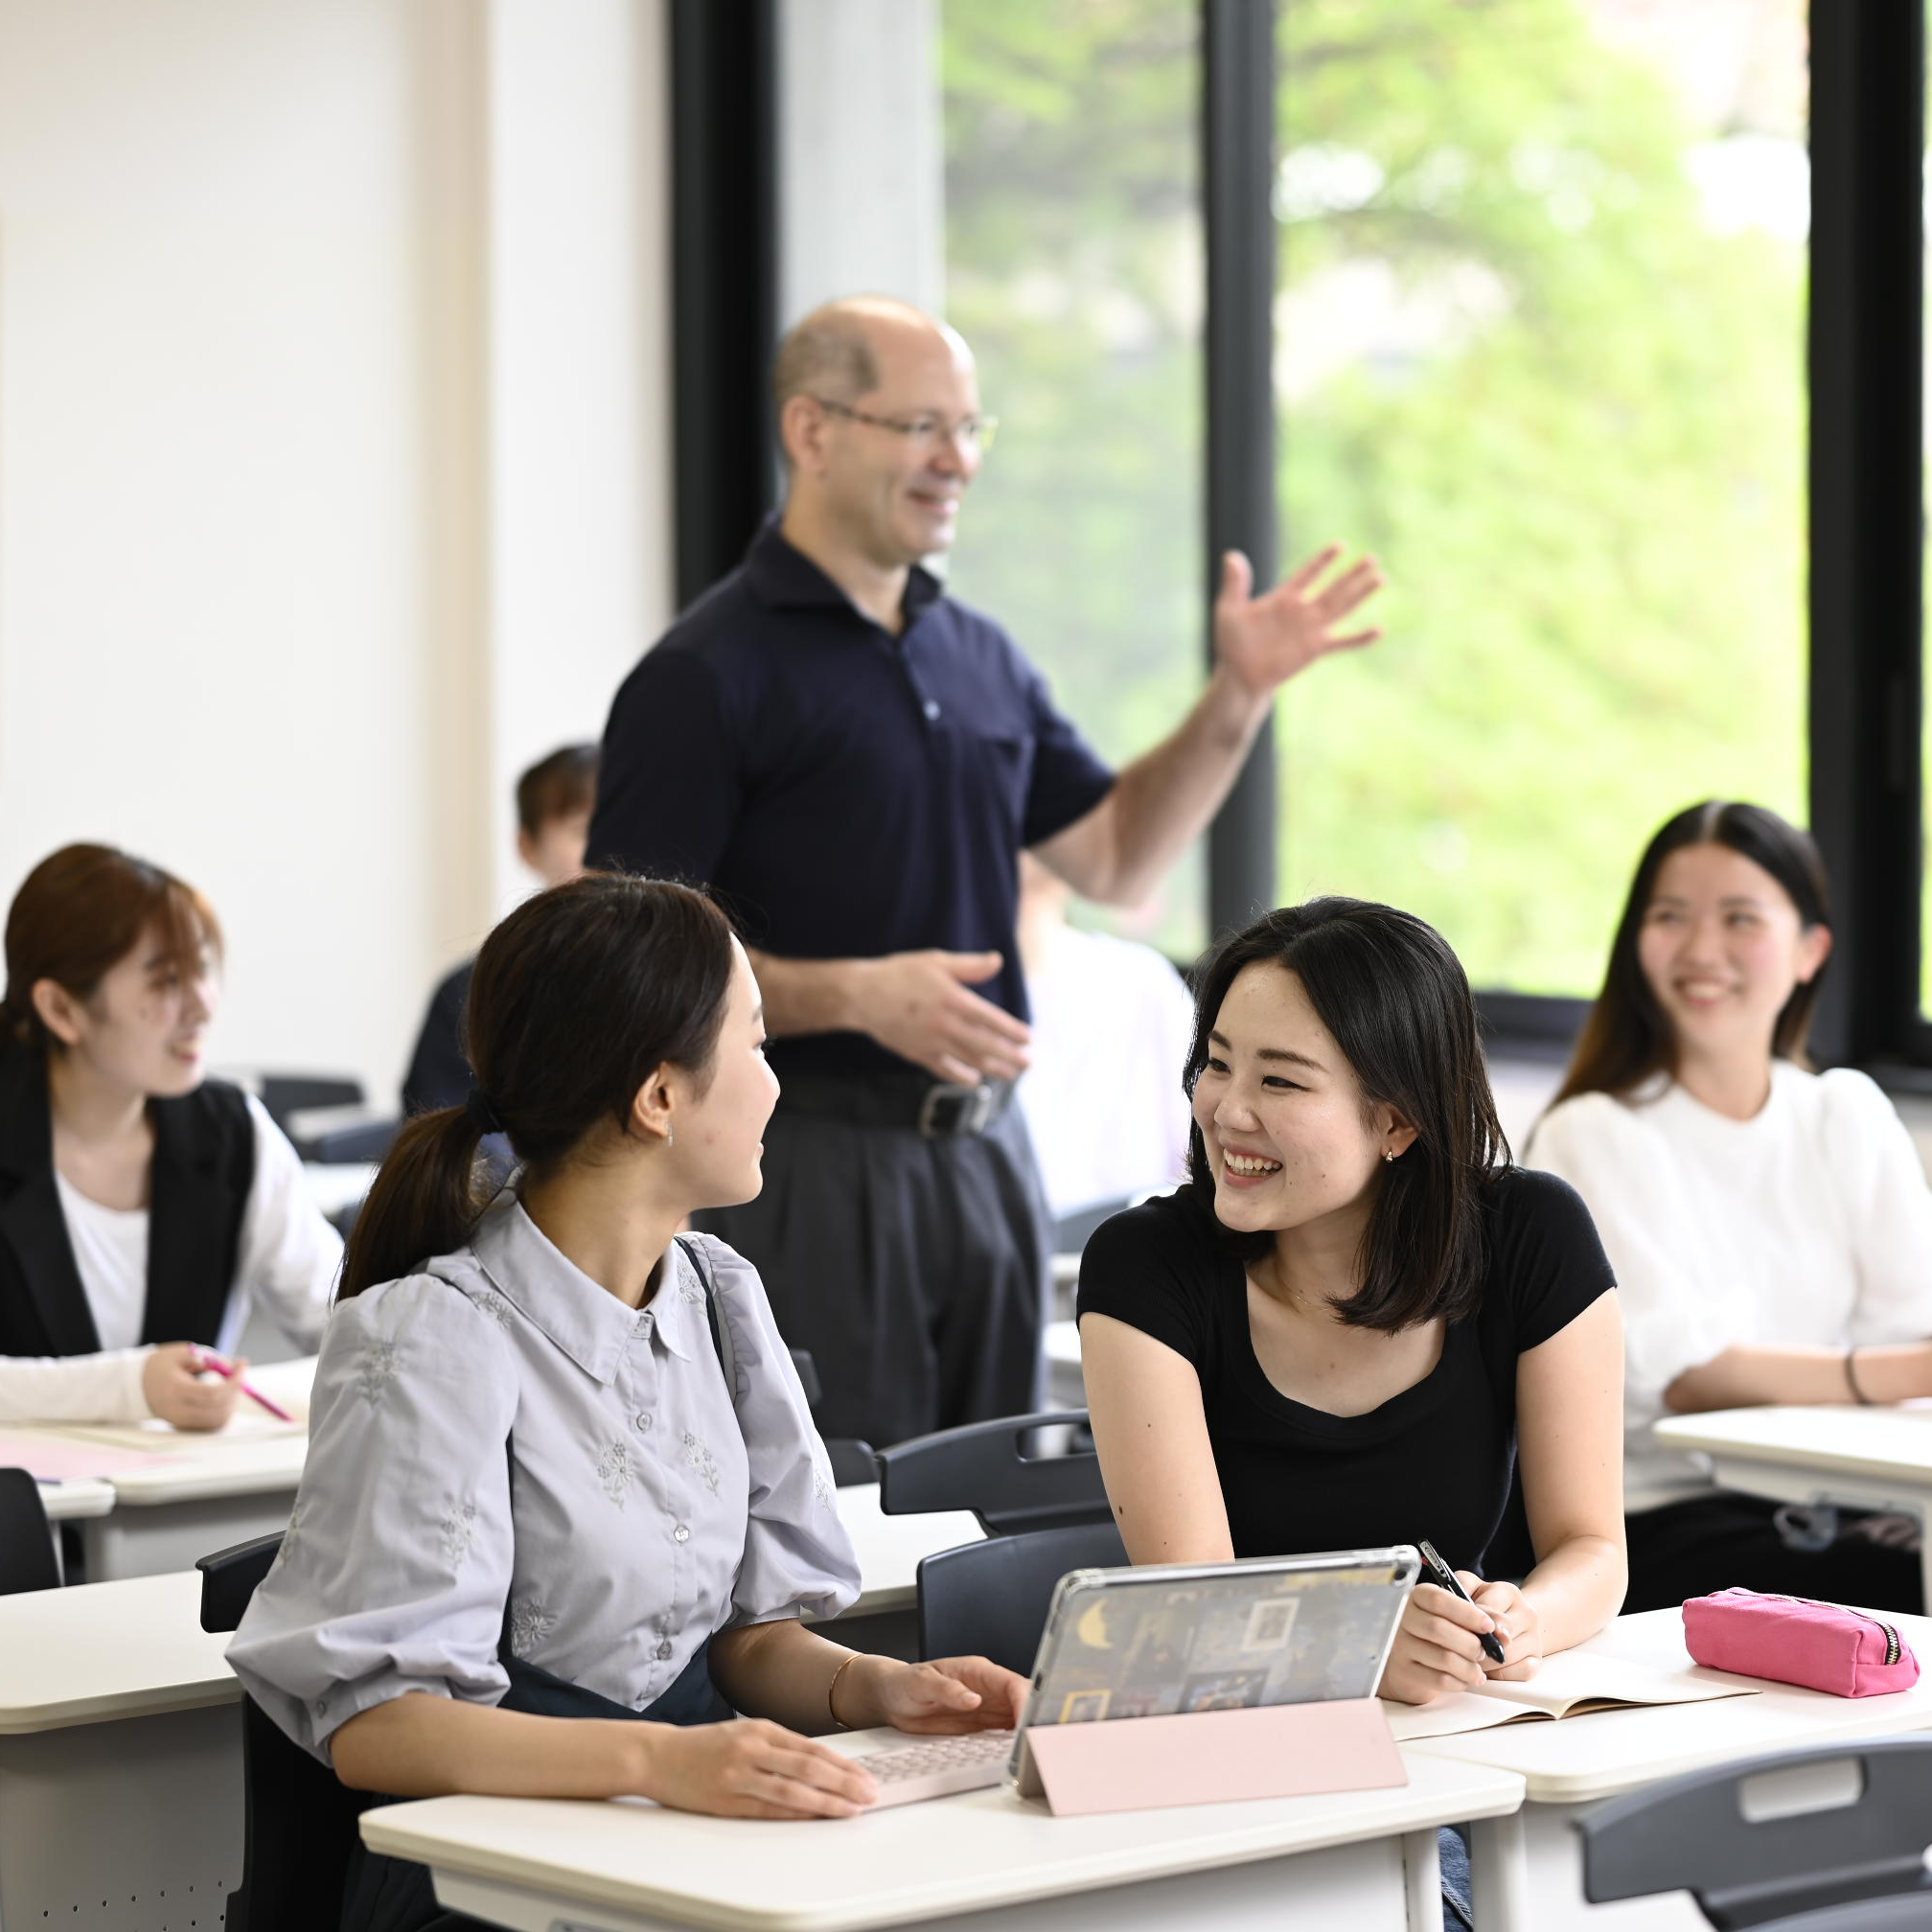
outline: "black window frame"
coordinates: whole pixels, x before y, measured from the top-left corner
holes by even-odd
[[[1922,406],[1925,0],[1834,0],[1810,9],[1812,220],[1806,351],[1809,542],[1807,726],[1810,818],[1833,881],[1835,951],[1812,1037],[1818,1064],[1862,1064],[1894,1085],[1932,1087],[1932,1021],[1920,1013]],[[776,334],[778,64],[775,0],[672,0],[673,301],[678,599],[686,605],[734,564],[777,495],[767,382]],[[1203,55],[1200,132],[1208,264],[1203,632],[1207,645],[1219,554],[1240,546],[1271,579],[1277,547],[1272,367],[1276,242],[1273,212],[1278,0],[1199,0]],[[1223,934],[1275,899],[1278,804],[1273,730],[1265,730],[1208,836],[1208,931]],[[1567,1052],[1589,1000],[1479,989],[1492,1047],[1545,1059]]]

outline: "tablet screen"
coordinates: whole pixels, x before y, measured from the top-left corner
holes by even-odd
[[[1102,1573],[1064,1584],[1039,1663],[1028,1722],[1055,1724],[1359,1697],[1372,1695],[1414,1572],[1407,1562],[1382,1561],[1305,1569],[1230,1566],[1165,1576],[1159,1571]]]

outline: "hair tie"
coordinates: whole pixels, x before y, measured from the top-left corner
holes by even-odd
[[[465,1101],[465,1110],[471,1122],[482,1136],[499,1135],[506,1132],[491,1100],[479,1086],[472,1085]]]

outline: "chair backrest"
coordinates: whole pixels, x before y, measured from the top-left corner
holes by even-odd
[[[1086,1431],[1087,1411],[1073,1410],[994,1419],[908,1439],[878,1453],[881,1510],[891,1514],[961,1509],[973,1510],[989,1535],[1004,1535],[1060,1527],[1110,1522],[1111,1514],[1096,1455],[1089,1446],[1061,1454],[1028,1455],[1029,1439],[1047,1429]]]
[[[919,1654],[925,1659],[977,1653],[1024,1675],[1031,1672],[1055,1587],[1066,1573],[1083,1568],[1122,1566],[1128,1560],[1116,1527],[1110,1520],[1000,1537],[926,1556],[918,1567]]]
[[[0,1468],[0,1594],[12,1594],[58,1587],[62,1577],[37,1480],[25,1468]]]
[[[243,1879],[229,1898],[225,1922],[229,1932],[338,1932],[350,1859],[361,1812],[379,1800],[344,1787],[331,1770],[290,1740],[250,1696],[242,1702],[245,1814]],[[206,1630],[234,1630],[281,1547],[282,1533],[275,1531],[201,1558],[196,1566],[203,1574],[201,1622]]]
[[[1879,1928],[1932,1925],[1932,1881],[1923,1863],[1932,1806],[1932,1738],[1907,1737],[1813,1748],[1714,1766],[1602,1805],[1576,1821],[1583,1845],[1584,1894],[1593,1904],[1688,1888],[1710,1922],[1720,1930],[1802,1923],[1806,1932],[1879,1932]]]

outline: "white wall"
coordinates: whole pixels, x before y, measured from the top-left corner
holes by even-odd
[[[596,736],[611,686],[669,608],[664,445],[644,432],[664,393],[662,0],[0,0],[0,895],[54,846],[83,837],[121,841],[204,886],[229,929],[229,977],[218,1062],[351,1070],[390,1097],[433,976],[475,939],[504,897],[508,776],[561,737]]]

